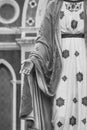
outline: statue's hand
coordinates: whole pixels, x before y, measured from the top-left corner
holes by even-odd
[[[32,61],[31,60],[27,60],[29,61],[24,61],[26,62],[22,63],[22,66],[20,72],[21,73],[29,75],[34,65]]]

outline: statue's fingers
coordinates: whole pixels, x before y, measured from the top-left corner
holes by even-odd
[[[28,68],[26,68],[23,72],[23,73],[28,75],[30,73],[30,69]]]
[[[22,73],[21,68],[19,72],[21,74]]]
[[[22,72],[24,74],[26,74],[27,70],[28,69],[23,69]]]
[[[31,63],[29,68],[31,71],[33,67],[33,63]]]
[[[27,73],[28,76],[30,74],[30,70],[28,70]]]
[[[26,68],[25,70],[25,74],[27,74],[29,70]]]
[[[23,67],[21,67],[20,73],[24,73],[26,68],[24,65]]]
[[[22,74],[20,73],[24,73],[24,69],[20,69],[19,73]]]

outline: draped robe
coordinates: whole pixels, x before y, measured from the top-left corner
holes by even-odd
[[[29,76],[25,75],[24,78],[24,82],[22,95],[20,109],[20,117],[24,119],[31,120],[33,121],[33,125],[32,128],[40,130],[53,130],[52,123],[51,124],[52,114],[52,105],[53,97],[55,96],[56,90],[57,89],[60,78],[61,72],[62,71],[61,50],[60,43],[61,45],[61,33],[59,23],[59,15],[63,0],[54,0],[50,2],[49,3],[46,10],[46,11],[39,33],[39,35],[36,40],[34,50],[30,53],[29,58],[34,63],[34,67]],[[86,17],[87,14],[85,13],[85,20],[86,21],[87,15]],[[85,32],[87,27],[85,21]],[[87,8],[86,5],[85,8]],[[87,39],[87,37],[84,38]]]

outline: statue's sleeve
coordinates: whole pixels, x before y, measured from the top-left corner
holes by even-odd
[[[30,53],[29,57],[34,64],[35,65],[35,69],[37,81],[39,87],[43,92],[49,96],[53,96],[55,94],[53,93],[52,93],[49,91],[50,85],[51,76],[52,72],[53,56],[53,47],[54,49],[53,44],[53,17],[52,13],[53,9],[52,11],[53,6],[50,2],[48,6],[49,7],[47,7],[45,15],[42,23],[40,28],[38,36],[36,40],[34,50]]]
[[[33,51],[30,52],[29,59],[33,62],[36,75],[38,86],[45,94],[49,96],[53,96],[54,94],[55,93],[51,93],[50,88],[50,80],[52,72],[52,68],[53,54],[53,17],[52,13],[53,9],[52,11],[53,6],[51,2],[50,2],[47,7],[45,15],[42,23],[40,28],[38,36],[35,42],[35,45]]]

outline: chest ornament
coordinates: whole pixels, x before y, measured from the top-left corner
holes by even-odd
[[[76,20],[72,20],[71,23],[71,27],[74,29],[78,28],[77,27],[78,22]]]
[[[61,20],[64,16],[64,11],[60,11],[60,18]]]
[[[84,19],[84,11],[79,14],[80,18],[80,19]]]
[[[82,3],[78,3],[74,2],[76,3],[65,3],[66,9],[70,11],[71,12],[76,12],[80,10],[82,6]]]

